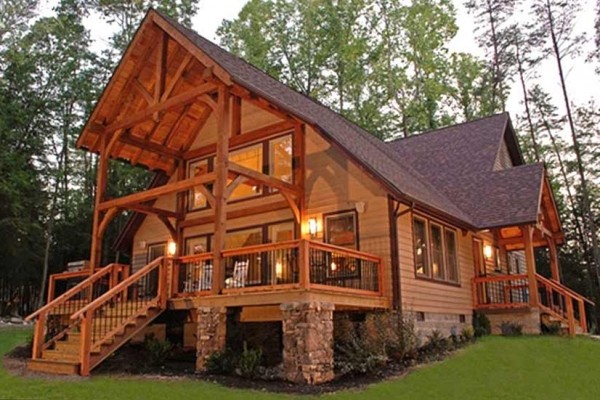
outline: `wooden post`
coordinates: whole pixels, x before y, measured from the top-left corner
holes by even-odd
[[[529,305],[532,307],[537,307],[539,303],[539,299],[537,285],[535,260],[533,244],[532,242],[533,236],[533,227],[530,225],[526,225],[528,226],[523,227],[523,233],[525,245],[524,249],[526,258],[527,271],[529,287]]]
[[[575,322],[573,304],[573,300],[571,297],[565,296],[566,298],[567,317],[568,321],[568,327],[570,337],[575,335]]]
[[[55,276],[51,275],[49,278],[47,298],[47,304],[51,302],[54,298],[55,286]]]
[[[174,294],[178,292],[180,275],[180,268],[179,257],[185,254],[184,247],[185,243],[184,242],[183,228],[181,224],[185,219],[186,198],[189,192],[178,192],[176,196],[176,212],[178,215],[175,222],[176,242],[176,254],[173,262],[172,277],[172,284],[171,293]],[[183,160],[179,160],[176,178],[178,182],[186,179],[186,165]]]
[[[101,141],[100,151],[97,169],[97,177],[94,209],[92,231],[90,262],[90,275],[100,266],[101,260],[102,234],[100,227],[103,218],[103,214],[99,209],[99,204],[103,201],[106,187],[108,164],[108,156],[106,153],[106,135],[102,134]]]
[[[81,341],[80,346],[80,375],[85,376],[89,376],[90,370],[90,365],[91,351],[93,322],[92,317],[93,310],[88,310],[90,311],[85,312],[81,321],[80,339]]]
[[[212,286],[211,290],[212,294],[219,294],[224,286],[225,274],[225,266],[223,261],[222,252],[224,248],[225,241],[227,212],[226,211],[226,190],[228,174],[229,141],[231,125],[230,112],[230,98],[229,89],[224,86],[220,86],[218,94],[217,118],[218,124],[215,162],[216,179],[214,184],[215,212],[214,237],[214,268]]]
[[[558,258],[556,244],[553,237],[549,236],[547,239],[548,246],[551,271],[552,279],[556,281],[556,282],[560,282],[560,276]]]
[[[307,289],[310,285],[310,261],[309,248],[310,242],[302,238],[299,242],[299,282],[301,288]]]
[[[587,331],[587,324],[585,306],[583,299],[579,299],[578,302],[579,313],[579,317],[580,325],[582,329],[582,333],[586,333]]]
[[[297,124],[295,127],[293,137],[293,164],[293,184],[299,188],[299,192],[296,199],[299,212],[299,216],[297,238],[302,239],[302,225],[305,220],[305,187],[306,165],[306,133],[304,125]]]
[[[35,324],[34,337],[32,347],[32,359],[37,359],[41,357],[43,343],[44,343],[45,336],[46,316],[46,312],[41,312]]]

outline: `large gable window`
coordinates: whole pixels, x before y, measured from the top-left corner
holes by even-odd
[[[456,232],[453,230],[438,224],[419,217],[413,217],[413,239],[415,271],[417,276],[444,282],[459,283],[459,270]]]

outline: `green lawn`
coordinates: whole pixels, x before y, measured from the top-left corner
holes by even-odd
[[[600,341],[582,338],[572,340],[553,337],[534,337],[510,338],[490,337],[456,354],[446,361],[421,368],[400,379],[396,379],[373,385],[361,390],[348,391],[322,396],[327,399],[461,399],[600,399]],[[159,381],[94,377],[90,379],[62,380],[35,378],[15,378],[0,368],[0,399],[118,399],[267,399],[294,398],[290,396],[227,388],[214,384],[188,379],[172,381]],[[29,336],[28,330],[0,330],[0,356]]]

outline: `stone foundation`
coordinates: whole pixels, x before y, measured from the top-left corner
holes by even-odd
[[[492,334],[496,335],[501,334],[500,326],[503,321],[517,323],[523,326],[523,334],[541,334],[540,317],[540,311],[538,307],[533,307],[529,308],[509,310],[486,311],[485,313],[491,324]]]
[[[460,314],[432,313],[426,312],[421,314],[424,318],[424,320],[418,320],[417,313],[409,313],[410,317],[414,322],[415,332],[421,343],[425,343],[427,341],[427,337],[435,330],[439,331],[444,337],[448,337],[453,334],[460,335],[461,331],[466,327],[472,326],[472,314],[463,314],[465,318],[464,322],[460,322]]]
[[[283,370],[285,378],[291,382],[300,383],[317,384],[329,381],[334,378],[333,346],[333,315],[334,305],[330,303],[310,302],[306,303],[287,303],[281,305],[282,314],[283,342]]]
[[[226,334],[227,312],[226,307],[199,307],[197,310],[197,339],[196,346],[197,352],[196,371],[205,371],[206,367],[206,362],[211,355],[215,352],[225,350],[226,342]]]

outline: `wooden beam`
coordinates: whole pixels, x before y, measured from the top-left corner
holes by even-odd
[[[126,208],[129,206],[133,205],[157,198],[164,195],[189,190],[195,186],[214,181],[216,177],[216,173],[208,173],[196,177],[161,186],[156,188],[122,197],[105,201],[97,205],[96,209],[101,211],[115,207]]]
[[[529,304],[533,307],[537,307],[539,303],[539,299],[537,286],[535,257],[534,252],[534,248],[532,244],[533,232],[533,227],[530,225],[528,225],[523,228],[523,232],[525,241],[525,251],[527,271],[529,288]]]
[[[193,59],[191,54],[187,53],[184,58],[182,62],[179,66],[172,79],[166,87],[162,96],[161,101],[167,100],[178,82],[179,82],[180,78],[184,75],[185,71],[190,64]]]
[[[154,99],[154,104],[160,104],[162,95],[164,93],[165,87],[166,76],[167,68],[168,44],[169,37],[167,33],[163,32],[160,39],[159,47],[159,51],[157,52],[157,56],[155,74]]]
[[[102,150],[98,158],[95,200],[92,228],[92,232],[90,256],[90,270],[93,271],[100,266],[101,260],[101,255],[102,235],[100,228],[102,217],[100,206],[103,201],[106,188],[108,165],[108,155]],[[101,149],[104,150],[106,146],[106,135],[101,135]]]
[[[232,137],[239,136],[241,133],[241,123],[242,101],[239,96],[232,96],[231,124]]]
[[[136,77],[132,82],[133,82],[133,87],[137,90],[139,94],[141,94],[144,99],[147,103],[149,105],[151,105],[155,103],[153,97],[139,81]]]
[[[181,216],[175,211],[166,210],[147,205],[141,204],[137,204],[135,205],[131,205],[127,207],[128,209],[136,212],[145,214],[150,215],[155,215],[160,216],[160,215],[171,218],[180,218]]]
[[[122,136],[120,140],[124,143],[140,148],[140,150],[145,151],[150,151],[161,155],[167,157],[175,159],[181,158],[181,153],[160,144],[151,141],[138,138],[128,134]]]
[[[163,139],[161,144],[164,146],[168,146],[169,143],[181,126],[182,122],[185,118],[186,117],[188,112],[192,106],[192,103],[190,103],[185,106],[175,122],[172,126],[165,138]]]
[[[229,74],[211,58],[205,54],[183,34],[170,23],[162,18],[158,13],[151,11],[150,15],[154,23],[155,23],[180,45],[207,67],[212,67],[215,75],[226,85],[231,86],[233,83]]]
[[[303,122],[299,120],[296,117],[277,107],[270,102],[265,99],[261,98],[255,94],[244,88],[240,86],[235,86],[231,88],[232,93],[255,106],[264,110],[270,113],[283,120],[290,122],[299,123]]]
[[[177,233],[175,229],[169,220],[165,215],[158,215],[158,219],[163,223],[169,232],[172,239],[175,243],[177,239]]]
[[[296,199],[299,212],[298,221],[299,219],[297,237],[301,238],[302,231],[301,227],[305,214],[305,185],[306,163],[306,149],[305,140],[306,138],[305,125],[296,124],[292,138],[292,149],[293,157],[292,161],[293,173],[293,184],[299,188],[299,193]]]
[[[190,131],[190,135],[184,144],[180,149],[183,155],[185,154],[193,144],[196,139],[206,124],[212,112],[211,108],[206,106],[203,110],[201,114],[194,125]]]
[[[228,184],[225,193],[226,200],[230,198],[232,194],[239,185],[245,182],[246,182],[247,178],[243,176],[239,175],[233,181]]]
[[[229,211],[227,213],[227,219],[230,220],[245,217],[251,215],[260,214],[289,208],[288,203],[283,200],[277,202],[262,204],[256,206],[252,206],[241,209]],[[184,228],[192,226],[202,225],[212,223],[214,222],[215,218],[214,214],[209,214],[211,215],[201,217],[191,218],[181,222],[181,227]]]
[[[112,208],[106,212],[102,220],[98,229],[98,233],[102,238],[108,226],[108,225],[117,214],[120,210],[121,209],[116,208]]]
[[[237,136],[231,137],[229,141],[230,150],[253,142],[260,141],[269,137],[277,135],[293,129],[295,125],[289,121],[282,121],[270,125],[247,132]],[[205,157],[216,152],[216,144],[212,144],[205,146],[186,152],[183,156],[184,160],[188,160]]]
[[[288,192],[284,191],[280,191],[280,193],[288,203],[294,215],[296,221],[299,225],[301,222],[301,215],[300,210],[294,199]]]
[[[548,247],[551,272],[552,279],[556,281],[556,282],[560,282],[560,273],[558,257],[556,245],[554,238],[552,236],[546,237],[547,241]]]
[[[249,181],[258,183],[266,185],[270,187],[296,195],[300,192],[298,187],[276,178],[256,171],[243,166],[237,163],[229,162],[229,170],[234,173],[247,177]]]
[[[111,132],[132,126],[144,121],[149,118],[155,113],[169,110],[186,104],[195,100],[202,95],[210,92],[216,90],[216,85],[212,83],[206,83],[188,91],[151,106],[122,120],[114,122],[106,127],[105,132]]]
[[[212,192],[208,190],[208,188],[204,185],[199,185],[193,188],[196,190],[198,190],[204,195],[208,202],[210,206],[214,209],[216,204],[215,203],[215,198]]]
[[[216,177],[214,187],[215,209],[214,238],[214,260],[213,279],[211,291],[212,294],[219,294],[224,286],[225,272],[225,266],[222,254],[225,244],[227,214],[226,205],[226,199],[225,195],[227,183],[229,164],[229,140],[231,127],[230,120],[230,97],[229,90],[222,85],[219,89],[217,118],[218,120],[215,166]]]

